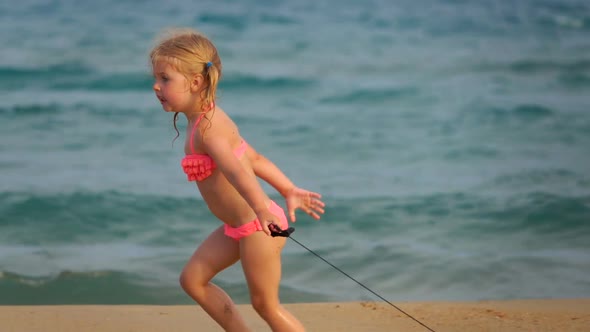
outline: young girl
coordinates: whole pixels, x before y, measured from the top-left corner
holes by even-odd
[[[190,296],[220,325],[227,331],[248,331],[247,326],[229,296],[211,281],[216,274],[240,260],[248,286],[252,305],[257,312],[269,325],[273,331],[304,331],[302,324],[279,304],[279,284],[281,276],[281,251],[286,241],[286,237],[272,237],[268,226],[287,229],[288,223],[284,211],[265,194],[258,181],[257,176],[269,183],[285,198],[290,219],[295,223],[295,209],[301,209],[317,220],[324,211],[324,205],[319,194],[296,187],[272,162],[255,151],[241,136],[236,125],[224,111],[215,103],[217,86],[222,72],[221,61],[214,45],[204,36],[192,30],[177,30],[159,42],[149,54],[155,81],[153,89],[165,112],[174,112],[174,127],[178,133],[176,122],[179,113],[183,113],[188,120],[187,133],[184,149],[186,155],[180,163],[189,181],[195,181],[204,200],[213,214],[223,222],[197,249],[187,263],[180,276],[180,283],[185,292]]]

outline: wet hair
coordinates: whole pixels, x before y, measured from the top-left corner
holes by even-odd
[[[189,80],[195,75],[202,74],[205,79],[206,86],[204,90],[203,101],[203,105],[207,107],[215,104],[218,83],[221,78],[222,70],[222,64],[217,50],[213,43],[204,35],[195,30],[186,28],[175,28],[165,30],[158,39],[155,45],[149,55],[152,71],[157,62],[162,61],[166,61],[182,74]],[[178,116],[178,112],[174,112],[173,123],[177,135],[174,139],[178,138],[179,132],[176,123]]]

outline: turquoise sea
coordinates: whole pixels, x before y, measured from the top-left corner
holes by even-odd
[[[187,183],[181,169],[182,145],[173,140],[172,116],[163,112],[151,89],[152,80],[147,55],[156,35],[167,26],[189,26],[204,32],[218,45],[224,67],[219,104],[236,120],[245,138],[286,172],[299,186],[322,193],[328,208],[319,223],[300,213],[293,237],[393,303],[401,301],[590,297],[590,2],[573,0],[468,1],[457,0],[277,1],[73,1],[20,0],[0,3],[0,304],[192,304],[177,284],[180,270],[197,245],[219,224],[207,210],[193,183]],[[283,302],[379,300],[292,241],[284,249]],[[239,263],[215,278],[240,304],[250,302]]]

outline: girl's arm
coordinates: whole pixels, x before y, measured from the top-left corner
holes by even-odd
[[[254,150],[249,144],[246,153],[250,161],[255,174],[276,189],[285,199],[287,203],[288,214],[292,222],[296,221],[295,209],[301,209],[311,216],[315,219],[319,219],[321,214],[323,214],[325,205],[321,200],[321,195],[295,186],[289,178],[273,163],[268,159]]]
[[[260,154],[249,145],[247,145],[246,154],[250,161],[254,172],[257,176],[272,186],[284,197],[286,197],[289,191],[296,187],[292,182],[277,166],[264,156]]]
[[[268,226],[271,222],[280,225],[280,220],[268,210],[265,200],[266,196],[258,181],[246,171],[238,159],[234,156],[233,151],[227,139],[221,137],[208,137],[204,143],[207,153],[214,159],[217,166],[223,173],[227,179],[246,201],[255,212],[265,233],[270,236]]]

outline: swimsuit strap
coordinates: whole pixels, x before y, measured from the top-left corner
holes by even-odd
[[[202,113],[195,122],[191,131],[190,143],[190,147],[192,154],[196,154],[194,150],[194,145],[193,141],[194,135],[194,131],[200,122],[203,117],[204,117],[205,113]]]

